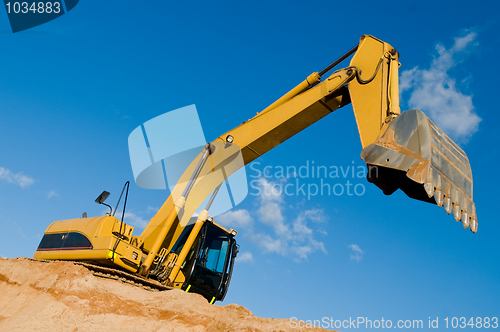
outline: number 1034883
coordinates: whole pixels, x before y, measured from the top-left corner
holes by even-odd
[[[498,317],[478,317],[474,318],[474,317],[469,318],[463,317],[446,317],[444,320],[447,328],[498,328]]]
[[[8,14],[13,13],[17,14],[19,13],[28,14],[26,13],[41,14],[49,14],[53,13],[57,14],[61,12],[61,2],[41,2],[31,1],[29,2],[9,2],[5,4]]]

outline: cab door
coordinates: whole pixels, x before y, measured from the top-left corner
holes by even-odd
[[[200,232],[200,237],[196,247],[196,254],[191,262],[187,263],[186,268],[190,265],[191,271],[187,277],[183,289],[200,294],[206,298],[211,303],[223,300],[228,288],[235,257],[237,253],[237,245],[232,235],[228,233],[211,223],[207,222]]]

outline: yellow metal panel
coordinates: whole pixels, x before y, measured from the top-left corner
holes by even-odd
[[[360,69],[361,73],[358,72],[358,77],[364,80],[369,80],[375,73],[375,76],[370,83],[363,84],[357,79],[352,80],[348,85],[360,137],[361,141],[363,147],[375,141],[379,135],[387,114],[388,103],[387,96],[388,72],[388,61],[383,54],[393,48],[388,44],[381,41],[371,36],[366,35],[361,38],[358,50],[352,58],[350,65]],[[378,64],[382,58],[382,64]]]
[[[62,260],[107,260],[109,249],[94,249],[92,250],[65,250],[43,251],[36,251],[33,257],[37,259]]]
[[[80,250],[66,249],[36,251],[34,257],[38,259],[47,259],[92,261],[99,262],[105,265],[110,265],[111,260],[116,265],[118,265],[130,271],[135,272],[141,260],[142,254],[141,250],[133,246],[127,241],[123,239],[119,241],[116,247],[117,237],[113,232],[118,233],[121,221],[112,216],[106,215],[106,216],[87,218],[81,218],[57,221],[51,224],[45,232],[47,234],[74,232],[80,233],[86,236],[92,244],[93,249],[84,249]],[[134,228],[123,223],[122,230],[126,232],[130,237]],[[112,252],[115,247],[115,253]]]

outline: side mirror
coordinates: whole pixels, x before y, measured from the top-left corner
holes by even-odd
[[[103,191],[98,197],[95,201],[96,203],[104,205],[110,208],[110,212],[109,215],[113,214],[112,213],[112,207],[105,203],[103,202],[109,197],[110,193],[106,191]]]
[[[109,197],[110,193],[106,191],[103,191],[98,197],[95,201],[95,202],[99,204],[103,204],[104,201]]]

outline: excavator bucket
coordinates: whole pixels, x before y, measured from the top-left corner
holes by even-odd
[[[462,149],[429,119],[422,111],[416,110],[404,111],[390,123],[383,135],[378,138],[375,142],[365,147],[361,154],[361,158],[367,163],[368,169],[367,179],[383,190],[384,194],[389,195],[398,189],[402,190],[408,197],[432,203],[444,207],[448,214],[453,213],[456,221],[460,220],[465,228],[469,227],[472,232],[477,232],[477,220],[473,196],[472,174],[468,158]]]

